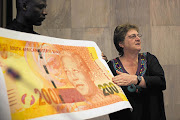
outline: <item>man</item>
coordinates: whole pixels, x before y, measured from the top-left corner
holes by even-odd
[[[39,34],[33,30],[33,25],[38,26],[40,26],[41,25],[43,20],[44,20],[46,15],[47,15],[46,9],[47,3],[46,5],[46,0],[16,0],[17,15],[15,19],[5,28],[9,29],[24,32],[35,34]]]

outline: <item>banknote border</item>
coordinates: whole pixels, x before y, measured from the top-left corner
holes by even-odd
[[[62,120],[60,119],[65,120],[79,120],[90,119],[92,118],[101,116],[106,115],[110,113],[114,112],[128,108],[131,108],[131,106],[128,101],[122,101],[124,102],[120,102],[105,106],[98,108],[96,108],[89,110],[82,111],[78,112],[66,113],[53,115],[45,116],[33,119],[29,119],[32,120],[46,120],[44,119],[50,120],[48,119],[53,120],[60,120],[58,119]],[[119,109],[120,106],[123,109]],[[108,111],[112,110],[111,111],[111,112]]]
[[[94,41],[83,40],[79,40],[65,39],[52,37],[40,35],[33,34],[21,32],[16,31],[3,28],[0,27],[0,36],[3,37],[25,41],[37,42],[46,43],[62,45],[73,46],[91,47],[94,47],[97,53],[99,60],[103,63],[110,73],[112,75],[113,75],[106,62],[103,58],[102,60],[101,53],[102,53],[98,46],[97,45]],[[68,40],[69,42],[66,41]],[[27,37],[24,37],[25,36]]]
[[[5,79],[4,81],[3,73],[0,67],[0,116],[1,120],[11,120],[11,116],[9,104],[8,100],[8,96],[6,88]]]

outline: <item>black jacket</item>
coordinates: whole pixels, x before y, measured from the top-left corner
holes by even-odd
[[[129,101],[133,108],[133,112],[129,112],[131,111],[128,109],[116,112],[109,115],[111,120],[166,120],[165,112],[164,107],[164,102],[163,93],[162,91],[166,89],[166,83],[163,69],[162,68],[158,61],[158,59],[153,55],[149,53],[148,52],[145,59],[147,60],[146,65],[147,63],[147,68],[145,73],[143,77],[144,77],[146,84],[147,88],[141,89],[143,90],[139,93],[131,93],[128,91],[126,86],[122,88],[126,95]],[[117,74],[114,68],[113,63],[112,61],[109,61],[108,64],[115,77]]]
[[[33,26],[30,27],[22,24],[20,23],[15,19],[10,23],[10,24],[5,27],[8,29],[18,31],[23,32],[35,34],[39,34],[37,33],[33,30]]]

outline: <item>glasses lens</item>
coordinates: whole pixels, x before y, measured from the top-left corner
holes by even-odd
[[[138,35],[138,37],[142,37],[142,35],[140,34],[135,35],[137,34],[131,34],[133,35],[127,36],[132,39],[133,39],[137,37]]]
[[[137,34],[138,37],[142,37],[142,34]]]
[[[134,34],[132,35],[130,35],[129,38],[133,39],[137,36]]]

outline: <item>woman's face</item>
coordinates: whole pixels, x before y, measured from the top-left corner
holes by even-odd
[[[120,45],[119,46],[123,48],[124,48],[124,52],[132,52],[130,53],[135,52],[140,52],[141,48],[141,44],[140,35],[135,29],[130,29],[127,33],[123,42],[118,44]]]

